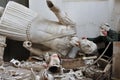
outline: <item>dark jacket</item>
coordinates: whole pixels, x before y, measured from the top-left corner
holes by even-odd
[[[97,44],[100,43],[105,43],[105,47],[103,48],[99,48],[98,51],[101,55],[102,54],[109,42],[118,41],[119,41],[119,34],[115,31],[110,29],[107,33],[107,36],[100,36],[93,38],[87,38],[87,39],[92,41]],[[107,56],[111,57],[113,53],[113,44],[111,44],[105,54]]]
[[[119,41],[119,34],[115,31],[110,29],[107,34],[107,36],[100,36],[93,38],[87,38],[87,39],[96,43],[104,42],[108,42]]]

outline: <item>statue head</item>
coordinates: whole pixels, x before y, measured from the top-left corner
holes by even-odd
[[[73,37],[70,42],[73,46],[79,47],[82,52],[86,54],[91,54],[95,51],[97,50],[97,45],[92,41],[87,40],[89,39],[80,39],[77,37]]]
[[[97,49],[97,46],[94,42],[87,39],[80,39],[80,46],[79,46],[82,52],[86,54],[90,54],[94,53]]]

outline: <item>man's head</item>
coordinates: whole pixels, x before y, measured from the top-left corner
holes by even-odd
[[[104,23],[101,27],[100,25],[100,29],[108,31],[110,30],[110,25],[108,23]]]
[[[100,25],[100,35],[103,36],[107,36],[107,34],[110,29],[110,27],[108,23],[104,23],[101,27]]]

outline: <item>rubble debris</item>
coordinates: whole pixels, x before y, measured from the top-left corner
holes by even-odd
[[[46,69],[45,68],[44,64],[46,64],[44,61],[40,62],[33,62],[35,61],[31,62],[28,61],[24,62],[26,61],[22,61],[20,67],[21,68],[31,70],[31,68],[35,71],[41,71],[42,69]]]
[[[13,59],[9,62],[11,63],[16,67],[20,67],[21,64],[20,61]]]
[[[13,80],[23,79],[24,80],[24,78],[29,78],[30,76],[30,71],[25,69],[18,68],[12,67],[14,66],[9,66],[7,67],[3,67],[6,69],[4,71],[0,71],[0,73],[1,79],[0,80]]]
[[[5,68],[2,64],[0,67],[0,71],[4,71],[5,69]]]
[[[32,68],[31,69],[31,79],[34,80],[40,80],[40,76],[37,76],[34,72]]]
[[[54,80],[54,79],[53,75],[49,73],[47,69],[45,69],[41,71],[40,74],[40,80]]]
[[[49,61],[50,59],[48,66],[48,70],[53,73],[59,73],[61,70],[61,62],[59,57],[57,53],[56,55],[55,53],[51,55]]]
[[[61,68],[62,74],[61,72],[55,73],[51,73],[53,72],[49,71],[49,66],[44,67],[46,66],[43,65],[49,65],[44,63],[46,62],[44,61],[19,61],[21,66],[17,67],[16,66],[5,63],[5,64],[1,66],[0,71],[0,79],[3,80],[46,80],[44,79],[49,80],[95,80],[99,77],[100,79],[100,76],[105,76],[103,77],[109,76],[110,72],[110,68],[107,64],[108,62],[105,61],[106,65],[105,67],[104,65],[104,68],[100,66],[97,65],[89,66],[90,67],[86,66],[91,64],[83,64],[85,63],[83,59],[81,58],[77,59],[61,59],[62,63],[60,65],[63,67]],[[73,65],[68,65],[68,63],[70,63]],[[105,60],[102,60],[102,64],[103,62]],[[108,65],[111,65],[110,62]],[[82,65],[78,65],[78,63],[80,64]],[[107,68],[109,67],[109,69],[105,69]],[[99,65],[101,65],[100,63]],[[103,75],[104,74],[106,75]]]

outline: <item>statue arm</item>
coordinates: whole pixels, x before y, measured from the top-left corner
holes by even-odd
[[[59,9],[61,8],[56,7],[52,2],[51,0],[46,0],[47,4],[47,5],[51,11],[55,14],[59,21],[59,23],[63,24],[64,25],[68,25],[75,26],[75,23],[68,17],[67,13],[64,12]]]

